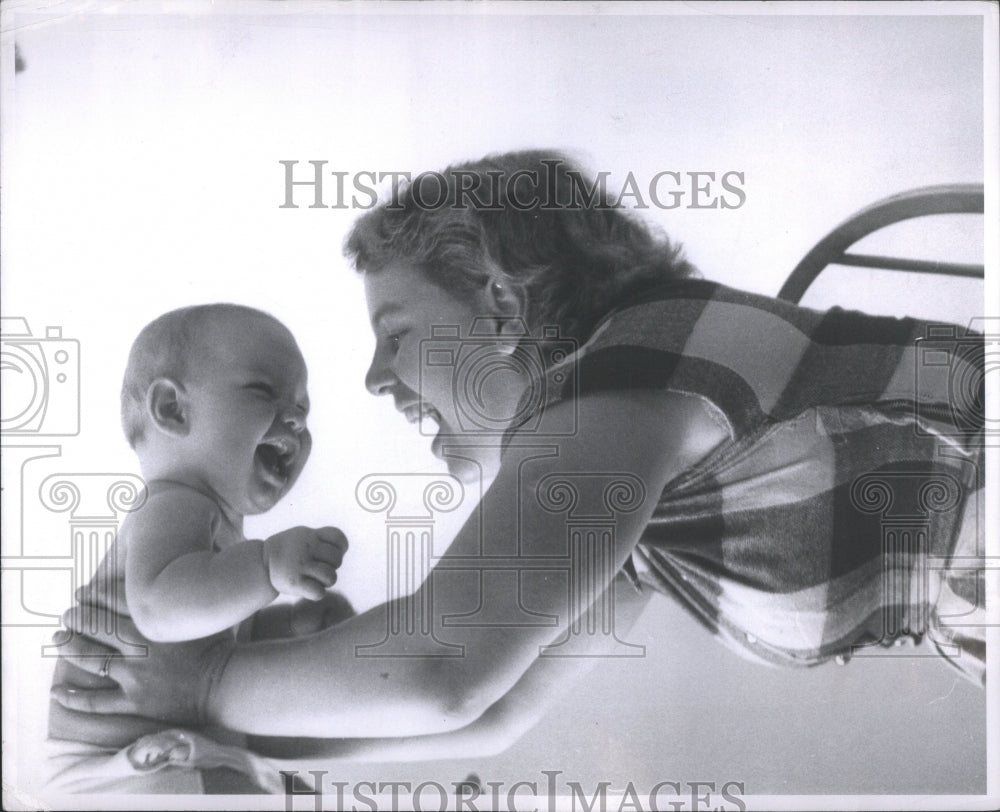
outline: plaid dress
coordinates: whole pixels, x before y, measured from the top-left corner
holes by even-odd
[[[684,280],[647,292],[606,317],[576,354],[549,371],[543,406],[592,392],[649,390],[698,396],[728,430],[729,440],[667,485],[627,569],[639,568],[644,582],[680,601],[725,644],[749,659],[776,665],[809,666],[927,637],[936,650],[973,681],[985,683],[983,544],[984,337],[959,327],[872,316],[838,309],[823,313],[702,280]]]

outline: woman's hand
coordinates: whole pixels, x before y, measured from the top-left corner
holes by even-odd
[[[256,641],[292,638],[312,634],[344,621],[356,614],[355,610],[346,597],[337,592],[326,592],[319,601],[304,599],[291,604],[287,603],[274,604],[263,609],[254,615],[252,624],[251,639]]]
[[[55,634],[52,642],[60,648],[62,659],[89,673],[111,678],[118,686],[113,688],[86,688],[64,683],[53,685],[51,696],[59,704],[72,710],[100,714],[129,714],[179,724],[199,726],[205,722],[204,705],[211,686],[221,673],[234,647],[232,636],[228,631],[197,640],[158,645],[143,638],[129,618],[118,613],[105,603],[80,603],[63,615],[65,628]],[[137,644],[145,648],[145,656],[133,654]]]
[[[318,601],[301,600],[292,605],[291,610],[290,625],[294,636],[302,636],[314,633],[344,621],[354,616],[356,612],[348,599],[340,593],[334,592],[328,592]]]

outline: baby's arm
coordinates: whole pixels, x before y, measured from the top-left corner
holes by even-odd
[[[263,541],[241,541],[217,552],[211,547],[221,515],[216,504],[194,490],[179,488],[155,495],[142,509],[131,517],[126,558],[126,595],[130,612],[139,630],[152,641],[168,642],[205,637],[235,625],[273,601],[280,592],[317,600],[323,596],[326,587],[333,584],[346,543],[340,531],[333,529],[292,528]]]
[[[213,540],[222,517],[217,506],[207,497],[191,489],[177,488],[154,494],[140,510],[131,516],[128,526],[125,577],[127,603],[134,622],[142,634],[151,640],[164,642],[201,638],[231,627],[272,601],[278,595],[269,578],[262,541],[240,542],[220,551],[213,551]]]

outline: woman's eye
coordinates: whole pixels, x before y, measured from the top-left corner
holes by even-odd
[[[265,395],[270,397],[273,396],[274,392],[273,388],[268,384],[263,382],[255,382],[248,385],[247,388],[251,390]]]
[[[393,352],[397,352],[401,346],[405,331],[402,331],[394,333],[388,334],[386,339],[388,345]]]

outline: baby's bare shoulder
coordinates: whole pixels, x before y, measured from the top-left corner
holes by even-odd
[[[127,541],[152,534],[159,535],[165,530],[173,535],[182,530],[193,531],[200,535],[207,533],[209,537],[216,531],[222,515],[220,507],[211,497],[195,489],[180,483],[159,480],[147,483],[147,491],[145,499],[141,505],[126,517],[120,532]]]

